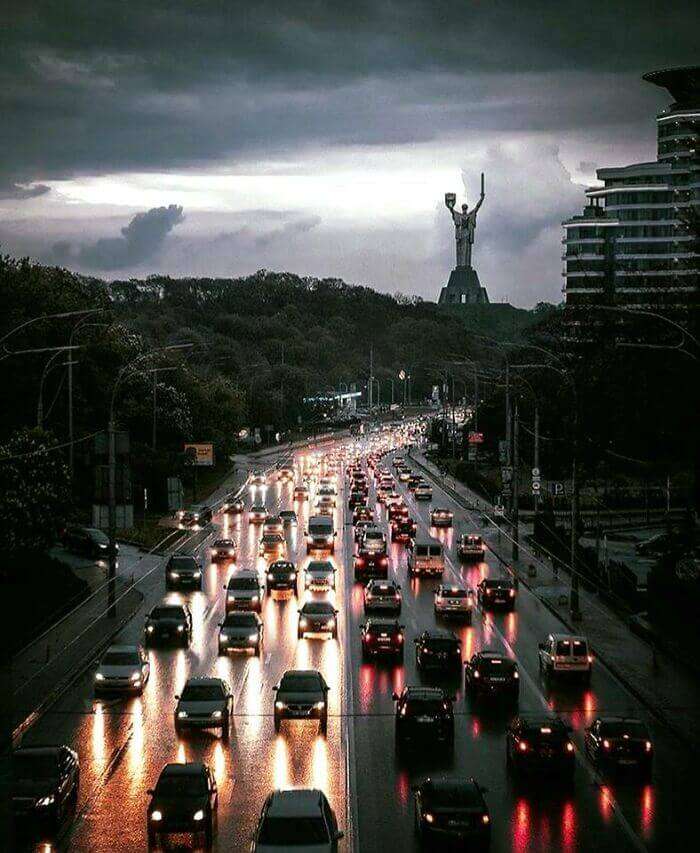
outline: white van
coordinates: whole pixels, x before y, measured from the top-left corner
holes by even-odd
[[[593,660],[586,637],[580,635],[558,634],[549,634],[545,642],[539,644],[539,671],[549,677],[575,675],[582,677],[586,683],[590,680]]]
[[[307,553],[316,552],[320,551],[325,552],[334,553],[336,532],[334,530],[333,516],[329,515],[316,515],[309,518],[306,536]]]
[[[444,549],[442,543],[433,538],[419,538],[409,541],[407,548],[407,564],[409,577],[424,575],[442,577],[445,565]]]

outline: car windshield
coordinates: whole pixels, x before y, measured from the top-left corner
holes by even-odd
[[[425,789],[425,793],[432,803],[447,807],[457,807],[472,808],[481,805],[481,797],[474,785],[459,783],[450,783],[446,782],[438,785],[427,785]]]
[[[255,505],[251,507],[251,512],[259,514],[259,513],[263,513],[266,512],[266,507],[262,505]]]
[[[286,817],[284,818],[267,818],[262,825],[259,836],[259,843],[263,845],[298,846],[307,845],[324,844],[329,842],[329,834],[325,823],[321,817]]]
[[[333,572],[333,567],[331,563],[325,562],[311,561],[307,567],[307,571],[312,572]]]
[[[437,638],[433,637],[425,639],[425,643],[431,650],[440,651],[448,651],[453,649],[456,645],[458,641],[456,639],[448,638]]]
[[[275,572],[283,572],[285,573],[293,570],[295,566],[291,563],[277,562],[270,565],[270,571]]]
[[[317,692],[320,688],[320,682],[317,676],[313,675],[284,675],[280,686],[282,690],[293,692]]]
[[[105,533],[99,530],[95,529],[90,529],[88,532],[93,541],[99,544],[109,544],[109,539]]]
[[[621,737],[625,734],[632,738],[644,739],[648,737],[646,727],[640,722],[626,721],[605,722],[601,724],[601,732],[604,736],[616,738]]]
[[[258,590],[258,580],[253,577],[232,577],[228,583],[228,590]]]
[[[235,627],[257,629],[258,625],[255,614],[251,613],[231,613],[225,618],[223,627],[230,628]]]
[[[468,597],[468,593],[466,589],[461,589],[447,588],[442,590],[442,595],[447,597],[454,598],[464,598]]]
[[[12,767],[13,777],[17,780],[24,780],[35,781],[39,779],[54,779],[59,777],[57,754],[41,754],[25,754],[21,755],[15,754],[12,759]]]
[[[282,537],[278,534],[268,534],[263,537],[263,544],[277,544],[282,541]]]
[[[184,613],[181,607],[177,606],[160,606],[154,608],[151,612],[151,618],[156,620],[161,619],[184,619]]]
[[[381,584],[373,584],[370,588],[371,592],[376,595],[393,595],[396,590],[393,585]]]
[[[378,540],[382,540],[384,535],[382,531],[376,530],[368,529],[365,534],[365,538],[368,540],[373,539]]]
[[[443,702],[436,699],[408,699],[407,704],[409,713],[415,715],[430,715],[439,713],[444,710]]]
[[[166,798],[191,797],[199,797],[207,795],[207,787],[205,778],[201,775],[189,774],[174,774],[161,777],[156,785],[156,796]]]
[[[171,558],[171,567],[179,569],[191,569],[196,568],[196,562],[194,558],[190,556],[176,556]]]
[[[496,589],[502,589],[511,587],[511,582],[505,579],[488,579],[484,581],[485,588]]]
[[[494,675],[501,673],[505,674],[511,671],[514,667],[514,662],[508,659],[498,658],[493,659],[489,658],[482,658],[478,663],[478,668],[487,673]]]
[[[314,601],[312,602],[308,602],[303,606],[302,611],[303,614],[315,614],[332,615],[334,612],[334,608],[330,602],[319,601],[319,602]]]
[[[192,701],[196,702],[207,701],[216,701],[224,698],[224,692],[222,686],[217,684],[206,685],[200,684],[186,684],[180,699],[184,701]]]
[[[389,622],[381,623],[383,622],[369,622],[367,625],[367,631],[375,633],[396,633],[401,630],[397,623]]]
[[[232,540],[226,539],[221,539],[214,542],[214,547],[221,548],[231,548],[234,544]]]
[[[101,664],[105,666],[140,666],[141,661],[137,653],[129,651],[108,651],[102,659]]]
[[[579,641],[561,640],[557,642],[556,650],[556,654],[560,656],[568,656],[572,655],[577,656],[585,656],[587,653],[587,646],[585,642]]]

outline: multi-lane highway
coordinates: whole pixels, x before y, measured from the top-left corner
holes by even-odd
[[[52,844],[54,849],[82,851],[129,851],[146,849],[146,795],[166,762],[201,760],[210,766],[218,780],[219,800],[214,850],[247,850],[265,796],[276,787],[318,787],[325,791],[346,834],[341,850],[420,849],[413,830],[412,786],[429,774],[444,773],[473,776],[486,787],[492,827],[492,851],[667,850],[694,837],[693,757],[650,718],[655,744],[655,764],[652,782],[607,781],[593,771],[582,750],[584,728],[598,713],[648,715],[598,661],[590,685],[548,689],[538,675],[537,644],[551,630],[562,629],[554,617],[521,585],[514,614],[475,613],[472,626],[455,626],[465,658],[485,646],[518,659],[521,676],[520,710],[528,713],[550,709],[562,714],[573,728],[578,757],[573,788],[556,783],[515,785],[505,765],[504,735],[507,715],[489,707],[471,707],[459,678],[451,683],[456,713],[455,754],[447,759],[430,750],[409,758],[395,754],[393,691],[421,682],[415,666],[412,641],[419,632],[436,624],[433,608],[434,581],[407,578],[405,548],[394,543],[390,551],[390,574],[402,584],[406,648],[404,664],[361,661],[359,627],[364,620],[361,586],[352,582],[353,528],[344,493],[345,479],[341,465],[338,475],[339,502],[335,511],[337,584],[330,596],[339,608],[339,639],[297,639],[297,606],[305,597],[301,583],[298,598],[264,598],[264,649],[260,658],[245,654],[217,655],[218,624],[224,613],[223,586],[231,568],[210,564],[208,546],[217,535],[230,536],[238,541],[237,568],[257,567],[263,580],[265,561],[257,555],[261,526],[250,524],[247,516],[218,516],[198,550],[205,566],[202,592],[166,593],[163,577],[156,584],[141,613],[122,630],[118,642],[141,642],[145,610],[160,600],[188,602],[195,626],[190,649],[150,648],[151,678],[141,698],[94,699],[94,666],[25,734],[24,744],[65,743],[77,750],[81,763],[80,791],[75,819]],[[173,724],[175,698],[190,675],[215,675],[227,679],[234,693],[234,722],[229,743],[208,732],[177,737]],[[274,684],[290,668],[319,668],[331,688],[328,734],[324,737],[313,722],[285,723],[276,735],[273,723]],[[453,509],[454,530],[439,534],[447,549],[447,575],[474,585],[483,577],[503,572],[491,553],[483,563],[461,567],[455,556],[456,532],[475,529],[475,520],[435,485],[433,504]],[[286,532],[289,556],[301,567],[308,561],[303,535],[310,504],[293,502],[293,485],[269,476],[268,485],[246,495],[247,506],[263,500],[269,512],[292,508],[299,514],[299,526]],[[398,485],[422,533],[429,532],[429,503],[418,504],[404,486]],[[377,522],[386,527],[386,510],[376,505],[373,485],[369,494]],[[309,455],[301,450],[295,454],[296,478],[300,479]],[[367,441],[352,446],[366,453]]]

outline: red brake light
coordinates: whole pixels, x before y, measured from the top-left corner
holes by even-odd
[[[647,752],[651,752],[652,748],[652,744],[651,741],[647,740],[645,743],[645,748]]]
[[[523,741],[520,741],[518,746],[519,746],[520,751],[525,752],[528,750],[528,746],[527,742]]]
[[[609,740],[605,739],[604,739],[602,743],[602,745],[604,749],[608,749],[610,748],[610,744]]]
[[[574,752],[574,748],[573,743],[572,744],[569,740],[566,744],[566,751],[570,753]]]

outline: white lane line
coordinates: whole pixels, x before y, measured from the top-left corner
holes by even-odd
[[[575,752],[576,759],[579,765],[586,773],[593,785],[598,788],[613,812],[620,826],[630,842],[638,851],[647,851],[647,847],[632,827],[625,816],[619,804],[612,794],[609,787],[595,770],[586,760],[580,749],[576,745]],[[527,671],[514,649],[499,629],[494,621],[483,609],[480,605],[476,605],[485,623],[497,635],[504,647],[518,664],[519,672],[538,701],[548,713],[551,709],[541,689]],[[451,573],[457,582],[461,582],[461,576],[457,571],[450,556],[445,552],[446,563]],[[468,510],[463,510],[472,523],[474,523]],[[426,525],[419,515],[420,522],[425,529]],[[446,497],[450,498],[449,494],[442,490]],[[434,478],[434,483],[441,488]]]

